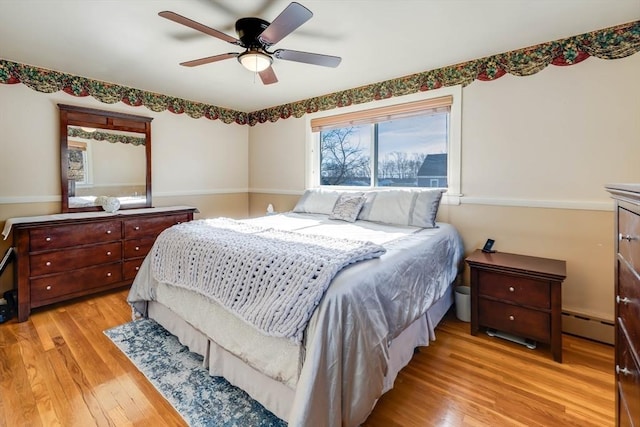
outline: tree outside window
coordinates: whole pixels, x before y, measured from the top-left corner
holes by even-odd
[[[360,186],[417,187],[447,187],[447,150],[449,138],[449,110],[445,111],[430,111],[405,117],[388,120],[380,120],[373,123],[356,126],[348,126],[320,131],[320,163],[321,185]]]

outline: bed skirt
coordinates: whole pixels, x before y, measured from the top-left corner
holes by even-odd
[[[213,376],[222,376],[232,384],[244,390],[253,398],[281,419],[288,421],[295,394],[295,390],[284,384],[264,375],[218,345],[201,332],[161,303],[150,301],[148,305],[148,316],[156,321],[176,337],[192,351],[204,357],[204,365]],[[389,361],[388,368],[384,381],[383,393],[391,389],[399,371],[409,363],[416,347],[428,346],[430,341],[435,339],[435,328],[440,322],[453,303],[453,285],[450,285],[442,297],[429,308],[426,314],[415,321],[391,342],[389,349]]]

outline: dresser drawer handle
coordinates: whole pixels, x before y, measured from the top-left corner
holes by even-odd
[[[48,291],[52,289],[52,286],[51,285],[47,285],[45,289]]]
[[[510,292],[514,292],[515,290],[516,289],[512,286],[510,286],[509,289]]]
[[[137,271],[139,271],[140,267],[141,266],[136,266],[135,269]]]
[[[631,372],[629,369],[625,367],[621,368],[620,367],[619,365],[616,365],[616,373],[619,374],[626,376],[631,374]]]
[[[515,320],[515,318],[512,314],[511,316],[510,314],[509,319],[511,321]]]
[[[52,240],[51,237],[46,237],[45,240],[46,242],[50,242]]]
[[[112,254],[112,252],[111,251],[107,251],[106,254],[107,256],[111,256]]]
[[[47,266],[51,266],[51,262],[49,261],[48,261],[44,264]]]
[[[106,234],[110,234],[113,232],[111,230],[107,230],[106,233]]]
[[[621,233],[619,233],[619,241],[626,240],[629,242],[633,240],[637,240],[637,237],[633,236],[626,234],[628,235],[624,235]]]
[[[141,229],[140,228],[139,226],[135,226],[134,229],[135,230],[137,231]]]
[[[135,248],[135,251],[139,251],[140,249],[139,245],[138,247],[137,245]]]
[[[627,297],[625,297],[621,298],[618,294],[616,297],[616,302],[618,303],[622,303],[626,305],[627,304],[632,301]]]
[[[109,277],[113,276],[112,275],[112,273],[111,272],[107,272],[106,276]]]

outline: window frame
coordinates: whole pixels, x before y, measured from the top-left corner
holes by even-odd
[[[461,150],[462,106],[462,85],[442,88],[399,97],[340,108],[339,111],[331,110],[306,115],[306,156],[305,188],[330,188],[338,190],[357,189],[364,191],[382,187],[362,186],[320,186],[320,132],[313,132],[311,126],[311,119],[333,116],[346,113],[362,111],[388,106],[401,105],[407,103],[432,99],[449,95],[453,97],[450,109],[449,139],[447,150],[447,175],[448,183],[447,192],[443,194],[442,203],[456,205],[460,204],[461,190]]]

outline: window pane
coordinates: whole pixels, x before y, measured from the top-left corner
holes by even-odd
[[[372,136],[371,125],[363,125],[334,129],[320,132],[320,159],[321,185],[371,186],[370,156],[372,143]]]
[[[378,123],[378,149],[377,186],[412,187],[437,187],[444,188],[448,187],[447,174],[448,120],[449,115],[448,112],[417,116]]]

